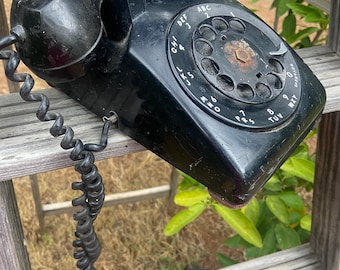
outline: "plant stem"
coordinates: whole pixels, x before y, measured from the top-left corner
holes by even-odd
[[[311,46],[315,46],[315,45],[318,41],[320,37],[323,32],[323,29],[321,29],[318,31],[317,32],[314,38],[311,43]]]
[[[275,11],[275,15],[273,28],[277,33],[278,28],[279,18],[278,13],[278,9],[277,7]]]

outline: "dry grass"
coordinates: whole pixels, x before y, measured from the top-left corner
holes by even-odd
[[[96,229],[103,246],[102,254],[96,265],[98,269],[183,269],[188,265],[199,265],[205,269],[215,269],[220,267],[215,258],[216,252],[221,252],[236,259],[242,259],[242,252],[237,250],[231,250],[223,246],[223,242],[232,232],[215,212],[207,211],[191,224],[174,237],[165,237],[162,232],[167,221],[178,209],[167,199],[159,199],[112,207],[103,209],[95,223]],[[38,270],[53,269],[74,269],[73,250],[72,244],[75,224],[71,215],[65,214],[45,218],[45,231],[40,232],[30,185],[29,177],[14,180],[16,193],[32,268]],[[137,189],[165,184],[169,182],[170,166],[149,152],[144,152],[98,162],[98,166],[103,176],[107,194],[117,192]],[[53,203],[59,201],[70,200],[77,196],[77,192],[71,190],[71,182],[78,181],[78,176],[72,168],[40,174],[39,183],[43,203]],[[259,2],[256,7],[270,24],[274,16],[268,10],[269,3]],[[6,80],[1,66],[0,71],[0,93],[7,93]],[[44,83],[38,80],[37,88],[46,87]],[[5,0],[7,10],[9,10],[11,1]],[[242,2],[249,4],[248,0]]]
[[[214,212],[208,211],[195,222],[174,237],[165,237],[162,232],[167,221],[176,209],[168,199],[160,199],[106,208],[101,213],[95,223],[96,229],[103,245],[103,252],[96,266],[100,269],[182,269],[187,265],[198,264],[207,269],[215,269],[219,266],[214,257],[217,251],[227,252],[223,246],[221,239],[226,239],[231,232]],[[72,241],[75,223],[70,215],[66,214],[44,218],[46,226],[44,233],[40,233],[31,192],[29,178],[25,177],[14,181],[26,239],[31,262],[33,269],[70,269],[74,266]],[[107,193],[118,192],[169,183],[170,166],[149,152],[145,152],[98,162],[98,166],[105,177],[105,184]],[[78,175],[71,169],[65,169],[39,175],[39,182],[43,203],[50,203],[58,201],[70,200],[78,194],[70,190],[71,181],[78,181]],[[241,258],[242,254],[238,251],[231,251],[234,257]]]

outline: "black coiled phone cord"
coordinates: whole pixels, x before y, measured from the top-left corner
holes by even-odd
[[[63,149],[72,149],[70,155],[70,159],[78,162],[74,169],[81,174],[81,182],[74,182],[71,189],[82,191],[82,195],[72,201],[74,207],[80,206],[83,208],[74,214],[74,220],[77,222],[75,235],[76,239],[72,244],[75,248],[74,257],[77,261],[77,268],[86,270],[95,269],[93,265],[98,258],[101,252],[101,248],[100,243],[94,229],[93,223],[100,211],[104,201],[104,187],[101,176],[98,172],[97,168],[94,164],[95,158],[93,152],[100,151],[106,147],[107,143],[109,127],[113,121],[106,120],[103,127],[101,138],[99,144],[85,144],[79,139],[74,139],[74,131],[69,127],[64,125],[64,120],[61,114],[49,111],[49,100],[46,95],[39,93],[31,93],[34,85],[34,80],[30,74],[22,73],[15,73],[20,62],[20,58],[14,50],[3,50],[19,40],[14,34],[0,39],[0,59],[8,60],[5,70],[6,75],[11,81],[23,83],[20,89],[20,97],[26,101],[40,101],[39,107],[36,113],[37,117],[40,121],[48,121],[55,120],[50,130],[51,135],[55,137],[64,135],[60,144]]]

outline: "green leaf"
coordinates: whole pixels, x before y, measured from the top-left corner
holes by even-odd
[[[263,240],[263,246],[259,251],[259,252],[258,256],[262,256],[273,253],[277,250],[277,242],[275,234],[275,227],[273,226],[269,228],[269,229],[266,233]]]
[[[217,253],[216,256],[217,259],[223,267],[225,267],[239,263],[237,261],[233,260],[230,258],[220,253]]]
[[[233,236],[228,238],[228,239],[223,243],[229,247],[236,248],[248,248],[253,246],[248,242],[243,239],[239,234]]]
[[[289,225],[289,214],[285,203],[277,196],[273,195],[269,195],[266,199],[266,204],[269,209],[276,218],[277,218],[283,223],[287,225]]]
[[[309,149],[307,143],[303,142],[294,150],[294,152],[290,155],[293,157],[297,157],[307,159],[309,158],[309,152],[308,154]]]
[[[296,177],[292,176],[288,177],[283,180],[283,186],[288,187],[294,187],[298,186],[299,183]]]
[[[299,236],[299,235],[295,230],[288,227],[281,223],[275,226],[275,235],[278,243],[281,249],[283,250],[297,246],[301,244],[301,242]]]
[[[205,189],[205,186],[203,185],[199,182],[193,178],[183,172],[182,172],[179,170],[177,170],[180,175],[182,176],[182,180],[180,182],[178,186],[178,190],[180,191],[182,190],[186,190],[190,188],[195,187]]]
[[[179,212],[174,216],[173,216],[167,224],[163,231],[166,236],[170,236],[175,234],[179,231],[185,226],[196,219],[206,208],[206,204],[202,203],[201,203],[190,206],[188,209],[183,210]]]
[[[280,17],[289,10],[288,5],[290,2],[294,2],[296,0],[279,0],[277,4],[277,15]]]
[[[314,184],[312,183],[308,183],[305,187],[305,188],[307,192],[311,192],[313,190],[314,186]]]
[[[308,5],[304,5],[300,3],[293,2],[291,3],[287,3],[287,7],[291,9],[294,13],[304,17],[305,16],[309,14],[311,12],[315,11],[315,7],[314,9],[313,6]]]
[[[312,46],[311,40],[309,36],[302,38],[300,43],[296,45],[296,48],[307,48]]]
[[[275,0],[272,2],[271,9],[276,8],[277,8],[281,0]]]
[[[209,197],[208,191],[196,188],[195,189],[182,191],[176,194],[174,200],[174,202],[178,205],[186,207],[203,202],[206,202]]]
[[[253,198],[246,206],[241,209],[242,212],[256,225],[259,219],[260,213],[260,206],[258,200],[255,198]]]
[[[214,204],[213,206],[214,208],[230,226],[233,229],[243,238],[248,242],[252,244],[257,247],[262,247],[262,239],[260,234],[252,221],[244,214],[239,210],[233,210],[219,204]]]
[[[317,135],[318,131],[318,130],[319,129],[315,128],[311,130],[306,137],[306,139],[308,139],[312,138],[312,137]]]
[[[289,12],[287,16],[285,18],[283,22],[283,25],[281,35],[283,37],[288,37],[294,34],[296,29],[296,19],[295,15],[291,12]]]
[[[290,157],[281,167],[281,169],[291,174],[301,178],[309,182],[313,183],[314,179],[315,163],[309,160],[301,158],[295,157]]]
[[[301,243],[304,243],[309,241],[310,239],[310,232],[301,228],[300,226],[298,229],[297,227],[297,232],[299,235]]]
[[[289,219],[290,227],[293,228],[297,227],[300,223],[300,221],[303,216],[301,212],[294,211],[290,211],[289,214]]]
[[[264,189],[271,191],[281,191],[282,188],[280,179],[279,178],[277,174],[274,174],[266,183],[264,186]]]
[[[297,33],[286,38],[286,41],[290,44],[303,39],[320,30],[316,27],[308,27],[301,30]]]
[[[284,193],[279,193],[275,196],[277,196],[282,200],[283,200],[286,205],[291,208],[295,209],[299,211],[303,211],[304,207],[304,203],[300,196],[295,192],[282,192]]]
[[[266,203],[264,199],[262,199],[259,201],[260,211],[259,219],[257,225],[257,226],[260,232],[259,226],[262,226],[263,223],[266,223],[267,220],[272,218],[273,216],[272,214],[266,205]]]
[[[251,247],[246,249],[246,253],[245,255],[247,259],[250,259],[259,257],[259,252],[260,248],[256,247]]]
[[[319,23],[323,25],[327,25],[329,21],[328,18],[323,16],[323,14],[320,14],[320,11],[313,11],[315,12],[311,12],[305,16],[304,20],[307,22],[312,23]]]
[[[311,215],[308,215],[304,216],[302,219],[301,217],[300,223],[300,227],[305,230],[310,232],[311,230],[311,226],[312,220]]]
[[[266,222],[271,225],[269,225],[262,229],[262,235],[264,235],[262,248],[253,247],[247,248],[246,249],[246,256],[249,260],[249,258],[254,258],[258,257],[275,252],[276,250],[277,252],[277,242],[275,234],[275,225],[278,223],[271,221],[267,220]]]

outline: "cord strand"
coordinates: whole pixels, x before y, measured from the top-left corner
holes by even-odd
[[[72,149],[70,155],[70,159],[77,162],[74,169],[81,174],[81,182],[76,182],[72,183],[72,189],[81,191],[82,195],[71,201],[74,207],[80,206],[83,208],[72,216],[77,223],[75,235],[76,239],[73,243],[75,250],[74,257],[77,261],[77,268],[85,270],[95,270],[93,265],[100,255],[101,251],[100,243],[94,229],[93,223],[98,215],[103,205],[105,194],[102,178],[98,171],[98,168],[94,165],[95,159],[93,152],[100,151],[106,147],[108,138],[108,131],[112,121],[105,121],[102,132],[99,144],[85,144],[79,139],[74,139],[74,132],[72,128],[64,125],[64,117],[59,113],[49,111],[50,103],[48,98],[45,94],[31,92],[34,85],[34,79],[30,74],[24,73],[17,73],[17,68],[20,62],[20,58],[14,50],[3,50],[18,41],[19,37],[11,35],[0,39],[0,59],[7,60],[7,64],[5,68],[5,73],[8,78],[15,82],[22,82],[19,93],[22,99],[26,101],[39,101],[40,103],[36,113],[37,118],[41,121],[54,121],[50,130],[51,135],[55,137],[63,135],[60,145],[65,150]]]

